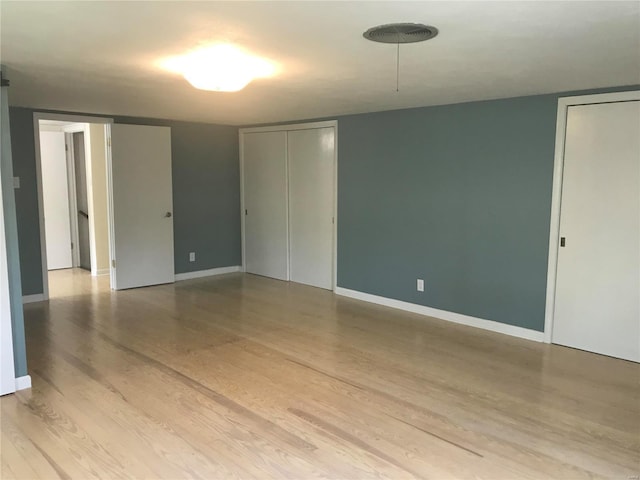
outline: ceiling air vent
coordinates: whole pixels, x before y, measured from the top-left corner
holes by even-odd
[[[437,28],[423,24],[409,23],[395,23],[372,27],[363,33],[364,38],[373,41],[383,43],[395,44],[414,43],[428,40],[435,37],[438,33]]]

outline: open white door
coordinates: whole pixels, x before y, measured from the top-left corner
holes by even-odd
[[[112,124],[111,131],[110,191],[111,218],[110,245],[112,263],[111,284],[113,289],[123,289],[174,282],[174,257],[173,238],[171,156],[171,132],[169,127]]]

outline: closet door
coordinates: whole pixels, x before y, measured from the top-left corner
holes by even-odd
[[[328,289],[333,288],[333,235],[335,147],[335,132],[334,127],[288,131],[290,237],[290,267],[291,281]]]
[[[244,251],[245,268],[247,272],[288,281],[288,249],[287,221],[288,213],[287,196],[286,131],[243,133],[243,193],[245,214]]]
[[[639,362],[640,356],[640,208],[640,101],[572,106],[568,109],[565,145],[560,228],[561,241],[558,256],[553,337],[554,343]]]

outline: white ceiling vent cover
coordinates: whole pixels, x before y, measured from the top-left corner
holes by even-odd
[[[395,44],[414,43],[428,40],[435,37],[438,33],[437,28],[423,24],[411,23],[393,23],[372,27],[363,33],[364,38],[373,41],[383,43]]]

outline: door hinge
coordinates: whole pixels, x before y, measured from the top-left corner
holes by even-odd
[[[107,146],[110,147],[111,147],[111,137],[107,137]]]
[[[335,217],[332,217],[332,224],[335,224]]]
[[[74,247],[74,243],[72,241],[71,243],[71,249],[75,248]]]
[[[65,152],[68,152],[69,148],[68,149],[68,144],[65,143]]]
[[[246,208],[245,210],[245,216],[249,215],[248,214],[248,210]]]
[[[115,259],[111,261],[111,264],[114,269],[116,267],[116,263]]]

